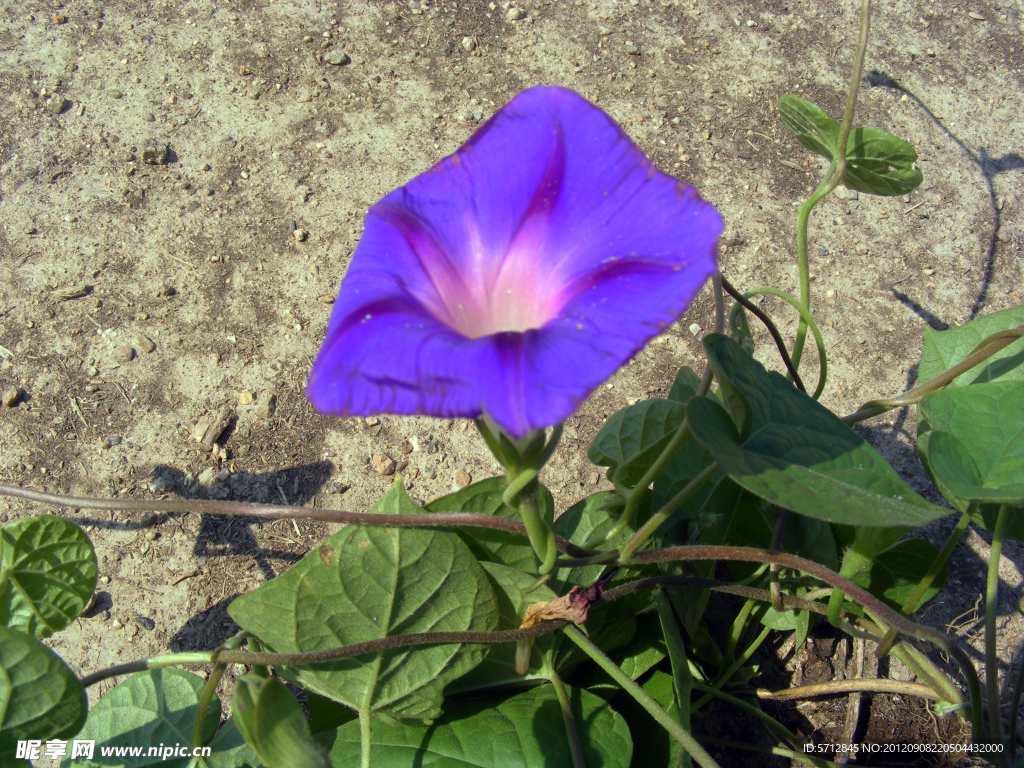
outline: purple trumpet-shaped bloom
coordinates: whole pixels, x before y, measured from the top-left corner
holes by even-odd
[[[327,335],[310,375],[306,394],[321,412],[339,415],[404,414],[478,418],[484,411],[514,438],[559,422],[573,413],[589,393],[682,313],[716,267],[716,242],[723,225],[717,212],[694,189],[657,170],[608,115],[572,91],[557,87],[536,87],[519,94],[488,121],[457,152],[372,206],[330,320]]]

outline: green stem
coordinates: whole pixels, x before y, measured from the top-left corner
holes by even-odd
[[[598,647],[574,625],[568,625],[565,630],[566,635],[575,643],[616,682],[646,710],[694,759],[703,768],[720,768],[717,762],[704,749],[689,732],[685,729],[646,692],[620,668]]]
[[[620,560],[626,560],[640,546],[684,503],[688,500],[718,471],[717,463],[712,463],[691,480],[685,487],[651,516],[648,520],[624,545],[620,550]]]
[[[772,630],[768,627],[764,627],[758,636],[750,646],[737,658],[732,663],[726,671],[718,677],[712,687],[717,690],[721,690],[733,676],[747,661],[756,651],[769,635]],[[693,704],[693,710],[698,710],[710,701],[712,695],[706,694]]]
[[[817,400],[824,388],[827,376],[827,352],[821,332],[808,309],[788,293],[781,290],[769,287],[762,286],[747,291],[742,294],[744,298],[765,294],[775,296],[782,299],[791,305],[800,315],[801,323],[809,327],[814,337],[818,352],[819,362],[819,379],[812,397]],[[794,358],[790,361],[790,365],[795,369],[799,361]]]
[[[685,730],[690,731],[690,709],[693,680],[689,667],[678,622],[669,599],[664,590],[659,588],[654,590],[654,597],[668,652],[673,677],[680,724]],[[689,754],[684,751],[679,764],[685,768],[690,768],[692,763]]]
[[[202,737],[207,708],[215,693],[226,667],[226,663],[217,663],[211,672],[198,702],[192,737],[192,748],[202,747],[203,742]],[[240,633],[229,639],[220,647],[226,650],[233,650],[237,648],[245,637],[244,633]]]
[[[1015,757],[1017,745],[1017,738],[1016,738],[1018,715],[1022,692],[1024,692],[1024,659],[1018,657],[1017,662],[1017,671],[1012,691],[1009,714],[1009,721],[1007,729],[1007,739],[1009,752],[1011,760]]]
[[[372,727],[370,721],[370,713],[360,709],[358,717],[360,728],[360,768],[371,768]]]
[[[921,601],[939,573],[946,563],[965,532],[971,519],[970,510],[962,515],[957,525],[950,535],[942,550],[933,561],[925,575],[919,582],[911,596],[907,599],[901,611],[901,615],[908,616],[918,608]],[[898,632],[893,628],[889,628],[875,651],[877,657],[882,658],[887,654],[895,641]]]
[[[802,743],[795,734],[790,731],[781,723],[770,716],[758,707],[733,695],[726,693],[698,680],[693,680],[693,688],[698,691],[709,694],[715,698],[719,699],[745,711],[763,722],[773,731],[780,736],[793,748],[800,748]]]
[[[800,209],[797,224],[797,239],[801,302],[805,310],[810,310],[809,267],[807,255],[807,224],[812,208],[841,183],[846,169],[847,144],[852,125],[865,58],[870,25],[871,0],[863,0],[861,9],[860,34],[854,60],[846,106],[841,123],[833,160],[823,181]],[[794,365],[798,370],[806,334],[807,326],[802,314],[797,331],[792,357]]]
[[[209,664],[214,662],[217,651],[208,651],[204,652],[189,652],[148,658],[111,667],[83,677],[80,681],[83,687],[87,688],[103,680],[122,675],[174,666],[178,666],[190,664]]]
[[[548,659],[546,663],[546,674],[553,685],[561,707],[574,768],[586,768],[582,745],[569,698],[561,679]]]
[[[1000,506],[992,536],[991,552],[988,565],[985,606],[985,647],[986,681],[990,735],[992,742],[996,744],[1003,744],[1002,727],[1000,712],[1000,699],[996,628],[999,574],[1002,542],[1009,515],[1010,505],[1004,504]]]

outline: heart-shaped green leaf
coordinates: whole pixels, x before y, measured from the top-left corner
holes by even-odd
[[[309,726],[298,703],[277,677],[265,677],[249,674],[237,679],[232,700],[232,709],[235,725],[267,768],[330,768],[329,758],[321,746],[312,739]]]
[[[536,557],[527,539],[523,536],[486,528],[467,527],[456,529],[478,560],[500,563],[521,570],[531,570],[536,568]],[[456,492],[437,499],[425,505],[425,510],[433,512],[469,512],[487,514],[516,520],[520,519],[518,511],[505,505],[501,499],[506,486],[505,477],[494,477],[471,485]],[[554,520],[554,501],[549,491],[541,485],[540,490],[540,516],[547,521]]]
[[[220,706],[216,696],[211,701],[205,714],[203,741],[211,747],[211,757],[196,761],[191,757],[171,757],[148,754],[149,747],[190,745],[200,697],[206,682],[196,675],[173,667],[138,673],[124,680],[104,696],[90,711],[84,727],[75,739],[96,741],[92,759],[78,758],[61,764],[75,768],[102,766],[169,766],[173,768],[225,766],[240,763],[247,758],[252,758],[252,751],[238,738],[225,742],[213,738],[219,722]],[[101,756],[103,747],[140,748],[139,755]],[[233,757],[226,755],[223,749],[232,744]],[[238,737],[234,729],[226,735]],[[215,742],[219,751],[212,752]]]
[[[18,740],[66,739],[75,734],[85,721],[87,704],[84,690],[74,674],[59,656],[28,634],[17,629],[0,627],[0,763],[5,765],[15,757]]]
[[[932,505],[915,494],[871,447],[828,410],[797,389],[781,375],[769,372],[726,336],[711,333],[702,341],[717,375],[746,396],[752,415],[750,437],[742,442],[733,420],[721,405],[711,398],[695,398],[687,404],[687,417],[696,438],[711,451],[720,467],[739,485],[774,504],[817,519],[854,525],[879,526],[919,525],[948,514],[948,510]]]
[[[81,613],[92,594],[97,581],[97,566],[95,554],[89,538],[72,522],[56,516],[40,516],[25,519],[9,524],[0,529],[0,622],[8,627],[21,629],[38,638],[45,638],[65,628]]]
[[[921,383],[927,382],[960,362],[984,339],[997,332],[1011,329],[1024,324],[1024,304],[974,319],[957,328],[941,331],[926,328],[918,378]],[[956,387],[999,380],[1024,382],[1024,338],[1020,338],[995,354],[982,363],[957,377],[949,386]]]
[[[426,529],[361,527],[352,525],[336,533],[285,573],[233,602],[228,612],[242,628],[255,634],[269,650],[290,653],[324,650],[399,634],[495,629],[498,618],[497,602],[487,576],[464,542],[454,532]],[[480,663],[487,648],[449,644],[388,650],[314,666],[286,666],[277,671],[285,678],[364,713],[383,711],[400,718],[433,719],[440,714],[443,687]],[[420,511],[397,482],[373,510],[393,514]]]
[[[598,433],[588,451],[589,460],[596,465],[610,467],[609,478],[621,485],[631,487],[639,481],[669,442],[682,423],[685,413],[684,404],[672,400],[650,399],[626,407],[612,415]]]
[[[372,728],[371,764],[393,768],[428,766],[435,768],[507,768],[511,766],[572,766],[572,760],[560,705],[551,686],[544,686],[504,699],[485,699],[447,706],[444,715],[431,726],[375,721]],[[603,700],[585,690],[566,686],[581,741],[586,765],[607,768],[629,768],[632,750],[629,730],[624,720]],[[336,730],[332,741],[326,733],[319,736],[329,745],[332,764],[336,766],[354,766],[360,763],[360,736],[358,723],[349,723]]]

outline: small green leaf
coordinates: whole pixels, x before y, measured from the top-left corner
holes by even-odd
[[[330,768],[330,762],[326,753],[312,738],[308,724],[299,705],[278,678],[247,674],[237,680],[232,700],[232,708],[235,725],[267,768]]]
[[[873,128],[856,128],[851,131],[847,145],[846,169],[843,178],[843,184],[850,189],[869,194],[884,196],[904,195],[919,186],[923,178],[921,171],[916,167],[917,155],[909,143],[890,134]]]
[[[1024,304],[974,319],[957,328],[941,331],[926,328],[922,355],[918,373],[918,382],[927,382],[960,362],[984,339],[997,332],[1014,328],[1024,323]],[[959,387],[974,383],[983,383],[998,380],[1024,382],[1024,338],[1020,338],[970,370],[962,374],[951,383],[950,387]]]
[[[0,759],[5,766],[9,757],[13,760],[19,740],[67,739],[75,734],[85,721],[87,704],[84,690],[74,674],[59,656],[28,634],[17,629],[0,627]]]
[[[896,544],[873,558],[871,568],[854,576],[853,580],[897,610],[902,609],[939,554],[939,549],[923,539],[907,539]],[[944,565],[940,573],[926,592],[922,604],[936,595],[941,588],[946,576],[946,569]]]
[[[374,721],[372,727],[372,753],[374,765],[401,768],[428,766],[435,768],[507,768],[511,766],[571,766],[572,762],[560,705],[551,686],[542,686],[506,699],[481,699],[447,706],[443,716],[430,726]],[[586,765],[607,768],[629,768],[632,750],[629,730],[624,720],[601,699],[585,690],[566,686],[583,747]],[[336,766],[358,766],[360,757],[359,723],[349,723],[337,730],[330,740],[325,733],[320,736],[329,745],[332,764]]]
[[[609,478],[619,484],[631,487],[637,483],[669,442],[682,423],[685,415],[685,409],[682,403],[670,400],[650,399],[628,406],[612,415],[598,433],[588,451],[589,460],[596,465],[610,467]]]
[[[256,635],[270,651],[290,653],[324,650],[394,635],[441,631],[494,630],[498,619],[497,603],[486,574],[459,535],[449,531],[411,528],[372,528],[351,525],[338,532],[280,576],[234,601],[228,611],[240,626]],[[479,645],[439,645],[403,648],[309,666],[286,666],[277,670],[287,680],[360,711],[383,711],[400,718],[431,719],[440,715],[443,686],[477,666],[487,650]],[[420,511],[397,482],[373,510],[392,514]]]
[[[761,364],[743,352],[735,342],[720,334],[710,334],[702,341],[718,376],[746,397],[751,409],[751,436],[743,442],[729,414],[712,398],[695,398],[687,404],[687,417],[696,439],[711,451],[720,467],[739,485],[774,504],[813,518],[854,525],[887,527],[922,524],[948,514],[946,510],[930,504],[915,494],[871,447],[828,410],[797,389],[780,374],[767,372]]]
[[[840,125],[814,104],[792,95],[783,95],[778,102],[778,108],[784,123],[803,147],[831,161],[835,158]]]
[[[606,534],[619,522],[607,512],[605,506],[611,500],[616,498],[616,494],[609,492],[599,492],[583,499],[560,515],[553,525],[553,532],[573,543],[581,546],[591,538]],[[569,585],[589,586],[595,582],[607,568],[603,565],[592,565],[559,570],[558,576]],[[608,543],[608,547],[612,548],[622,544],[635,532],[637,526],[642,525],[651,515],[651,492],[645,492],[638,503],[633,526],[628,524],[620,534]]]
[[[11,628],[21,629],[38,638],[45,638],[67,627],[83,610],[95,587],[97,579],[96,557],[89,538],[73,523],[57,516],[38,516],[11,523],[0,529],[0,622]]]
[[[483,528],[468,527],[455,529],[479,560],[499,563],[521,570],[532,570],[536,568],[536,557],[526,537],[506,532]],[[505,477],[494,477],[468,486],[454,493],[437,499],[425,505],[424,509],[431,512],[469,512],[487,514],[516,520],[520,519],[518,511],[507,506],[501,501],[506,485]],[[541,517],[549,522],[554,516],[554,501],[549,491],[541,485],[540,491]]]
[[[93,759],[78,758],[68,763],[75,768],[98,766],[165,766],[181,768],[192,765],[192,757],[165,758],[146,754],[150,747],[190,744],[199,701],[206,682],[196,675],[172,667],[138,673],[124,680],[104,696],[90,711],[84,727],[75,738],[96,741]],[[218,699],[213,697],[205,715],[203,741],[207,742],[213,737],[219,723],[220,707]],[[139,747],[143,750],[140,756],[101,757],[102,747]]]

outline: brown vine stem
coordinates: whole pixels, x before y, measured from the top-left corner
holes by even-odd
[[[476,513],[447,512],[395,514],[360,513],[320,508],[295,507],[212,500],[152,499],[102,499],[67,496],[36,491],[16,486],[0,485],[0,496],[8,496],[57,506],[108,511],[142,511],[249,516],[270,519],[293,519],[383,527],[440,527],[459,526],[491,528],[527,537],[525,525],[517,520]],[[598,554],[555,536],[557,549],[572,557],[592,557]]]
[[[674,561],[696,561],[718,560],[763,563],[775,563],[807,573],[839,589],[859,603],[879,621],[905,635],[937,645],[955,658],[967,681],[970,695],[972,732],[976,744],[983,740],[981,685],[969,656],[955,641],[939,631],[911,621],[886,605],[868,591],[819,563],[790,554],[754,548],[726,546],[706,546],[696,545],[669,548],[632,554],[632,559],[619,565],[625,566]]]
[[[189,652],[150,658],[111,667],[81,678],[82,687],[88,687],[111,677],[148,670],[186,664],[229,663],[270,666],[325,663],[370,653],[418,645],[474,644],[489,644],[515,642],[548,634],[568,624],[566,620],[558,619],[524,629],[484,632],[473,631],[418,633],[386,637],[341,647],[306,653],[272,653],[217,649],[206,652]]]
[[[958,377],[1024,336],[1024,324],[1015,328],[996,332],[981,341],[964,360],[930,380],[912,388],[899,397],[877,399],[869,401],[861,405],[856,412],[840,419],[848,426],[884,413],[892,409],[918,403],[925,395],[945,387]]]
[[[927,685],[916,683],[906,683],[894,680],[884,679],[869,680],[865,679],[833,680],[826,683],[796,687],[774,692],[758,688],[754,695],[762,699],[785,700],[821,696],[838,696],[853,692],[891,693],[918,697],[938,702],[942,698]]]

